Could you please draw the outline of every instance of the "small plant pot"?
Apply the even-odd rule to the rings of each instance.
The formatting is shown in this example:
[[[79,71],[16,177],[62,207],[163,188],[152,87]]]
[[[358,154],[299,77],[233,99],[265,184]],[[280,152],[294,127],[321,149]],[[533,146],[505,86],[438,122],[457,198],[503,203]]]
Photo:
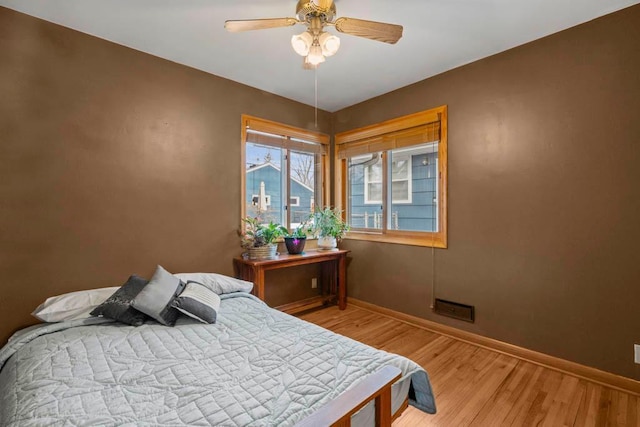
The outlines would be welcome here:
[[[271,244],[265,246],[255,247],[251,247],[248,249],[249,259],[257,260],[262,259],[273,259],[277,258],[277,245]]]
[[[327,237],[322,236],[318,238],[317,245],[319,250],[331,250],[336,248],[337,246],[337,241],[335,237],[327,236],[329,237]]]
[[[306,243],[306,237],[285,237],[284,239],[287,250],[289,254],[300,254],[302,253]]]

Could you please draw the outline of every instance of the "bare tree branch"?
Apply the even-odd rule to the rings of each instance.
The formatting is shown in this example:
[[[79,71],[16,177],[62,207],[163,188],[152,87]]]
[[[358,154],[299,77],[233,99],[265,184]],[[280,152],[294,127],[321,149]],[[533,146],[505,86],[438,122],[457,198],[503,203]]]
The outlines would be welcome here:
[[[314,157],[311,155],[297,155],[295,158],[296,161],[291,163],[291,167],[292,177],[307,186],[313,188],[314,186]]]

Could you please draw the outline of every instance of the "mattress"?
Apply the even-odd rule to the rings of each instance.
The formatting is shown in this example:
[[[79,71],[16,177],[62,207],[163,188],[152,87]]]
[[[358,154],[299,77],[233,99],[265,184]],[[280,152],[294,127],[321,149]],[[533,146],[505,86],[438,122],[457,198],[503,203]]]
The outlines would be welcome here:
[[[408,392],[410,404],[428,413],[435,413],[435,403],[427,374],[420,366],[406,358],[378,350],[273,309],[248,293],[223,294],[217,324],[207,325],[182,317],[173,328],[153,322],[134,327],[100,318],[94,318],[50,324],[28,329],[14,336],[0,351],[0,426],[68,425],[151,425],[290,426],[313,412],[385,365],[394,365],[402,370],[402,378],[393,386],[395,411]]]

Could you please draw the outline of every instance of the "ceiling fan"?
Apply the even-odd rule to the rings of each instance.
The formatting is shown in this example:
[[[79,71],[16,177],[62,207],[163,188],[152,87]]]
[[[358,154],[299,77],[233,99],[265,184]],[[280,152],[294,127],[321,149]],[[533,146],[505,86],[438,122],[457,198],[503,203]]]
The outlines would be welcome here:
[[[303,24],[307,26],[307,30],[298,35],[294,35],[291,40],[293,49],[304,58],[303,66],[307,69],[314,69],[321,63],[325,61],[325,57],[331,56],[336,53],[340,45],[340,41],[338,37],[323,30],[327,26],[333,26],[338,32],[366,38],[391,44],[395,44],[402,36],[403,27],[398,25],[345,17],[341,17],[334,20],[336,13],[336,8],[333,0],[299,0],[296,9],[296,18],[279,18],[244,20],[227,20],[224,27],[231,32],[236,32],[292,26],[296,24]]]

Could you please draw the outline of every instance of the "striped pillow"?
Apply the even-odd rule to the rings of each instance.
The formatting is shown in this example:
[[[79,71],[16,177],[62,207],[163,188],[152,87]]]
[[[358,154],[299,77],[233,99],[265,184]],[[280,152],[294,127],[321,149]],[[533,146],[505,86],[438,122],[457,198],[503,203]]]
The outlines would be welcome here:
[[[183,291],[173,302],[172,306],[184,314],[201,322],[211,324],[215,323],[220,305],[220,297],[215,293],[204,285],[198,282],[192,281],[188,281]]]

